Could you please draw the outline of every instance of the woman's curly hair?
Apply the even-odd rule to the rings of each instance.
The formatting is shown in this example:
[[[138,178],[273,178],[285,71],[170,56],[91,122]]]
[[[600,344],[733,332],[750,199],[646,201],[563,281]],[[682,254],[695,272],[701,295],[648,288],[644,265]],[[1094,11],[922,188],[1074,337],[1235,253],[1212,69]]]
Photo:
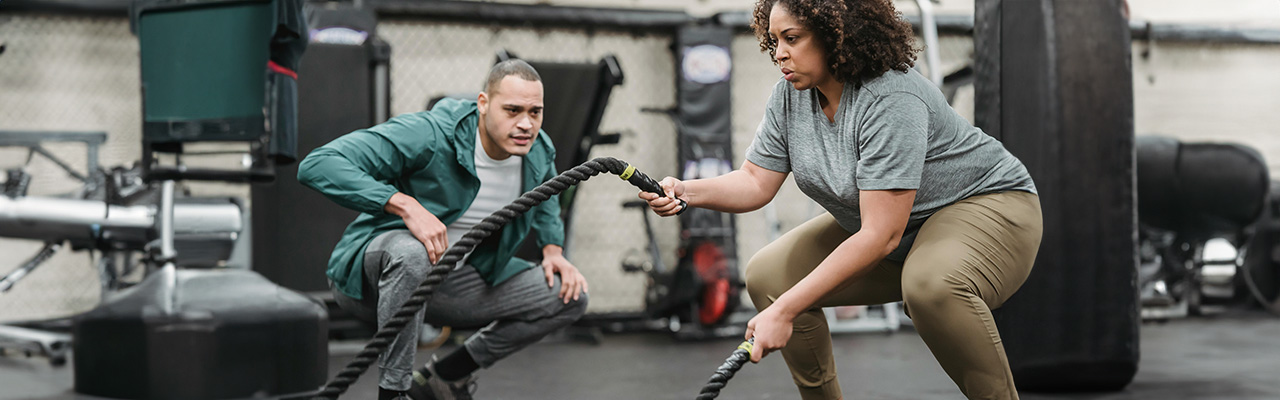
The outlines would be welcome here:
[[[821,42],[832,74],[840,82],[858,82],[879,76],[890,70],[904,71],[914,66],[915,54],[918,50],[910,23],[900,17],[890,0],[758,0],[755,6],[751,27],[759,40],[761,51],[770,55],[772,61],[776,64],[777,40],[769,36],[769,19],[773,6],[779,3]]]

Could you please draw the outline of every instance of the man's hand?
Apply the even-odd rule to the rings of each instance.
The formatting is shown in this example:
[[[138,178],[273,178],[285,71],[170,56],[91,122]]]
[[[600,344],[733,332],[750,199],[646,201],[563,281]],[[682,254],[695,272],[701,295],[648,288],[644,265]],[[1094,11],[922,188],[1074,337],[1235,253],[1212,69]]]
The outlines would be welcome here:
[[[642,199],[647,201],[652,210],[657,214],[665,217],[675,215],[682,210],[680,207],[680,203],[677,199],[688,201],[685,197],[685,187],[682,181],[672,177],[665,177],[659,184],[666,195],[665,197],[657,194],[641,191],[638,196]]]
[[[542,265],[549,287],[554,287],[554,274],[560,273],[562,284],[558,297],[563,299],[566,304],[571,300],[577,301],[581,294],[587,292],[588,286],[584,276],[562,255],[562,247],[553,245],[544,246]]]
[[[759,313],[748,322],[745,338],[750,339],[754,337],[755,341],[750,357],[750,362],[757,363],[765,356],[771,352],[785,347],[792,333],[793,327],[793,318],[787,317],[777,312],[773,311],[774,307],[769,307]]]
[[[384,210],[402,218],[408,230],[423,244],[427,251],[432,264],[436,264],[448,248],[448,239],[445,225],[435,216],[428,211],[415,199],[402,193],[395,193],[384,206]]]

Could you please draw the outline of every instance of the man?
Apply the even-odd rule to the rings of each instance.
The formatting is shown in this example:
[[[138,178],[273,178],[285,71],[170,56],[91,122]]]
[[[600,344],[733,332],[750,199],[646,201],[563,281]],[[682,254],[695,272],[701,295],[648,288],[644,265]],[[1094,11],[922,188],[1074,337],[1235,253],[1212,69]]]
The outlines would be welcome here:
[[[327,274],[338,305],[362,318],[384,325],[454,242],[481,220],[555,175],[553,144],[540,131],[544,91],[538,73],[524,61],[509,60],[492,67],[478,101],[442,100],[429,111],[401,115],[376,126],[347,134],[310,153],[299,165],[298,180],[343,206],[362,212],[348,227],[330,259]],[[419,317],[427,323],[459,327],[484,326],[461,347],[442,358],[433,357],[422,369],[412,370],[420,324],[409,324],[380,357],[379,399],[470,399],[475,387],[473,373],[577,320],[587,308],[587,283],[577,269],[561,255],[564,233],[558,200],[554,196],[508,224],[476,247],[442,282]],[[530,229],[536,230],[543,257],[541,268],[512,256]]]

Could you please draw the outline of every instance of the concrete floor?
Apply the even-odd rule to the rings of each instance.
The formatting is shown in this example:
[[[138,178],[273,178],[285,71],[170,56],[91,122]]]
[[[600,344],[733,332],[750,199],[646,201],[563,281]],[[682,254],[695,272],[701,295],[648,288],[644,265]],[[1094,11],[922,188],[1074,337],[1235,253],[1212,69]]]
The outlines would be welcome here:
[[[737,345],[737,340],[678,342],[663,334],[607,334],[599,345],[560,336],[549,338],[479,373],[478,399],[692,399],[714,370]],[[1141,346],[1142,358],[1136,379],[1125,390],[1113,393],[1046,394],[1022,393],[1023,400],[1085,399],[1114,400],[1145,399],[1280,399],[1280,318],[1256,312],[1236,312],[1228,315],[1143,324]],[[912,329],[890,334],[846,334],[835,337],[841,382],[847,399],[958,399],[962,397]],[[52,368],[45,359],[0,358],[0,399],[96,399],[74,394],[72,367]],[[747,364],[722,392],[721,399],[792,399],[797,397],[781,356],[772,355],[759,364]],[[374,399],[376,372],[365,373],[343,399]],[[331,376],[350,359],[354,346],[335,346],[330,363]],[[424,360],[430,351],[421,351],[418,356]]]

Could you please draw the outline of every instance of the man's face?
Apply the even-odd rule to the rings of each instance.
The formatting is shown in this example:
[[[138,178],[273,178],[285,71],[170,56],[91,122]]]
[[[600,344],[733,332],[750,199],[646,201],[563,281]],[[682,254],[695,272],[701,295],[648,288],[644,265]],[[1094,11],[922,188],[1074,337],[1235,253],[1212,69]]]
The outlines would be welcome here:
[[[487,154],[495,160],[503,160],[513,155],[524,156],[529,152],[541,126],[543,107],[543,87],[541,82],[525,80],[515,75],[510,75],[503,78],[493,93],[482,92],[479,96],[478,103],[482,126],[480,140]]]

